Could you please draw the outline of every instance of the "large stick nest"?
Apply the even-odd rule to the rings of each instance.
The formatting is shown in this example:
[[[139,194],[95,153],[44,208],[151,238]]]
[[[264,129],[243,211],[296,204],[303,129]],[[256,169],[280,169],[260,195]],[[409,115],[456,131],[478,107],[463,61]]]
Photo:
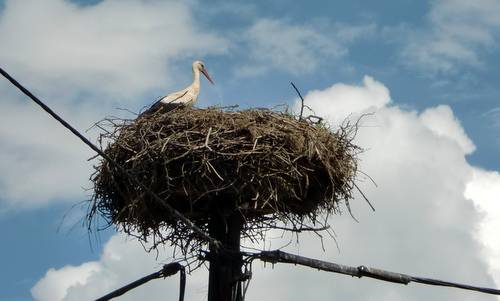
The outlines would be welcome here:
[[[326,214],[339,212],[339,203],[344,202],[348,208],[357,171],[357,155],[360,149],[352,143],[355,127],[347,125],[334,131],[323,124],[295,117],[287,113],[265,110],[224,111],[220,109],[198,109],[184,108],[165,113],[161,111],[141,116],[135,120],[107,120],[107,130],[101,137],[101,147],[105,148],[105,153],[169,204],[190,219],[202,229],[208,232],[208,223],[213,206],[237,209],[246,220],[242,235],[253,238],[280,221],[295,229],[307,225],[311,226]],[[109,224],[114,224],[127,233],[136,235],[144,240],[153,236],[155,246],[160,243],[167,242],[181,248],[185,256],[205,244],[190,228],[172,217],[170,213],[128,177],[102,159],[91,178],[94,183],[94,192],[88,217],[90,221],[98,215],[103,216]]]

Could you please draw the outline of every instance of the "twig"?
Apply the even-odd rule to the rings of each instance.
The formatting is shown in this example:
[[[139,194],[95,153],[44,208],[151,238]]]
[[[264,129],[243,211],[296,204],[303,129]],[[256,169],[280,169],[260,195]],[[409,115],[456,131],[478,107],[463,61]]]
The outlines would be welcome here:
[[[358,190],[364,199],[374,212],[375,212],[375,208],[374,207],[362,191],[357,185],[357,184],[354,183],[355,188]]]
[[[126,108],[116,107],[114,108],[117,110],[124,111],[131,114],[135,116],[139,115],[139,113],[138,113]]]
[[[293,82],[291,82],[291,84],[300,98],[301,100],[301,108],[299,118],[299,120],[302,120],[304,105],[305,107],[304,103],[304,99],[301,94],[300,92]]]
[[[209,145],[208,147],[209,139],[212,129],[212,127],[209,127],[208,133],[207,133],[204,145],[205,148],[209,148],[210,149]]]
[[[283,230],[293,232],[307,232],[311,231],[315,232],[320,231],[324,231],[330,229],[330,226],[328,225],[324,225],[326,226],[319,227],[313,228],[315,227],[301,227],[295,228],[297,227],[291,228],[285,227],[275,226],[271,227],[274,229]]]

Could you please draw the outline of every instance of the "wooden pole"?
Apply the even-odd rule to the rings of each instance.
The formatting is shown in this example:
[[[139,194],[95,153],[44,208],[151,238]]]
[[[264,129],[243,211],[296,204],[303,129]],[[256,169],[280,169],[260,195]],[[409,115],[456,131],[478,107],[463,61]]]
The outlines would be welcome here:
[[[241,283],[237,280],[241,279],[242,257],[239,253],[240,247],[240,235],[243,224],[243,219],[240,213],[234,209],[226,212],[214,204],[209,225],[209,235],[223,244],[223,248],[218,250],[212,247],[210,248],[209,259],[210,264],[209,271],[209,282],[208,301],[243,301]]]

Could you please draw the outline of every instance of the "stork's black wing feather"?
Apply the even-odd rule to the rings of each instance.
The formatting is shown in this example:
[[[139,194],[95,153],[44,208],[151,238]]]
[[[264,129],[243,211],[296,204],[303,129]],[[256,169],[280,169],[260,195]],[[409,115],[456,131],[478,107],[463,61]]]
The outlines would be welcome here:
[[[163,103],[162,101],[165,97],[166,96],[159,97],[148,109],[141,113],[138,117],[149,115],[161,109],[162,109],[163,112],[167,112],[172,111],[172,110],[181,106],[185,105],[181,103],[176,103],[175,101],[184,96],[188,91],[183,92],[185,93],[180,94],[177,98],[173,99],[170,103]]]
[[[155,113],[159,111],[164,112],[164,113],[169,112],[177,108],[184,107],[185,105],[181,103],[172,103],[166,104],[161,102],[157,102],[154,104],[149,108],[143,112],[139,114],[138,118],[145,116],[147,116]]]

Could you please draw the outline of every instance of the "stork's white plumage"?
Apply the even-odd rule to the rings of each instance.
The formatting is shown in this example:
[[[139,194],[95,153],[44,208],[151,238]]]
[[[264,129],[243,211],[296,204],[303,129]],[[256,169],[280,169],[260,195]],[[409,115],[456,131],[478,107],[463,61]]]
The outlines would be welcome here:
[[[192,106],[197,100],[200,90],[200,73],[203,73],[208,80],[213,84],[214,84],[206,69],[203,62],[199,61],[194,61],[192,65],[193,75],[193,81],[191,85],[184,89],[170,94],[162,97],[145,112],[144,113],[148,112],[155,111],[160,107],[164,107],[167,112],[181,105],[186,106]]]

